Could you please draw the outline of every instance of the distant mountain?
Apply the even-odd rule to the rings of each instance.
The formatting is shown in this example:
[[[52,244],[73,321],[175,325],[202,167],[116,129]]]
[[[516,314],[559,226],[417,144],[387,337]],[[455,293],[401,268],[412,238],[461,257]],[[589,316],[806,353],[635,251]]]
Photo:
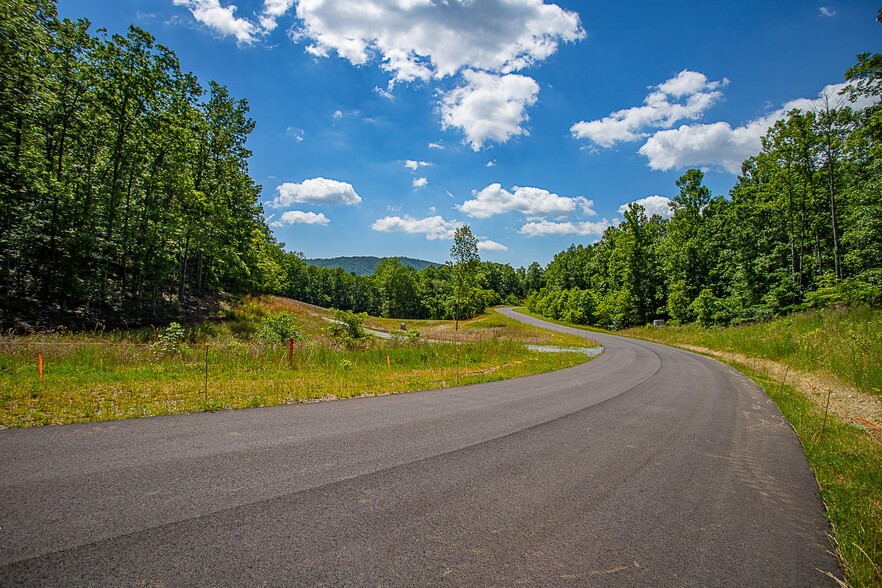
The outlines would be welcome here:
[[[360,275],[372,275],[381,258],[373,256],[352,256],[345,257],[306,259],[307,264],[320,267],[337,268],[341,268],[350,273],[354,273]],[[418,270],[430,266],[440,267],[442,264],[419,259],[404,257],[398,257],[400,264],[410,266]]]

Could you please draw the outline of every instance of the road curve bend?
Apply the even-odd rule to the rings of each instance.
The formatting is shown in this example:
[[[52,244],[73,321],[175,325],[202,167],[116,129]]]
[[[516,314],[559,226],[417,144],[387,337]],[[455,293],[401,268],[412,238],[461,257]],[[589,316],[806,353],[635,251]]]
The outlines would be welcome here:
[[[0,586],[54,586],[435,586],[805,586],[832,585],[839,575],[815,481],[795,434],[766,395],[745,376],[708,358],[651,343],[571,330],[600,341],[606,352],[586,364],[553,373],[502,382],[376,398],[88,424],[0,431]],[[504,310],[507,315],[557,330],[568,330]]]

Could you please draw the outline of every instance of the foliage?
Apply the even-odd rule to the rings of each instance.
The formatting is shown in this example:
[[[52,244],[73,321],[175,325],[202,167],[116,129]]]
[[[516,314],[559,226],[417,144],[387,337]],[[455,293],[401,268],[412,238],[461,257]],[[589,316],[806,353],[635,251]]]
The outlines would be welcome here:
[[[261,323],[256,335],[259,342],[264,344],[283,343],[288,343],[292,338],[296,341],[301,341],[303,336],[292,314],[288,312],[279,312],[271,315],[265,318]]]
[[[647,324],[657,318],[677,324],[726,325],[776,317],[798,310],[840,304],[882,304],[882,122],[882,103],[854,112],[846,98],[882,96],[882,56],[865,54],[846,75],[852,82],[841,97],[829,96],[813,111],[794,110],[771,127],[762,139],[762,152],[744,162],[741,175],[728,198],[713,195],[703,184],[703,172],[689,169],[675,182],[680,192],[670,200],[671,216],[646,218],[643,208],[633,203],[623,212],[623,222],[607,229],[596,244],[572,246],[556,256],[544,271],[544,285],[529,297],[530,310],[559,320],[616,328]]]
[[[364,324],[368,317],[367,313],[357,313],[347,310],[332,309],[333,320],[327,331],[332,337],[348,346],[356,346],[365,340],[369,336],[364,327]]]
[[[176,354],[181,352],[185,346],[185,338],[186,334],[184,329],[178,322],[172,322],[168,327],[161,332],[151,347],[156,355],[161,356]]]
[[[463,304],[464,293],[473,290],[473,283],[480,259],[478,252],[478,239],[471,231],[470,227],[466,225],[456,229],[454,236],[454,242],[450,251],[451,258],[450,265],[453,274],[454,300],[454,317],[457,322],[457,329],[460,316],[460,308]]]
[[[131,26],[125,35],[91,34],[89,21],[58,19],[53,1],[0,3],[4,31],[0,43],[0,280],[0,321],[9,322],[34,308],[71,317],[120,317],[119,322],[179,307],[191,297],[222,290],[260,292],[281,290],[285,287],[284,254],[271,235],[257,199],[260,189],[249,176],[247,139],[254,127],[245,101],[233,98],[225,87],[213,82],[203,88],[192,74],[182,71],[176,55],[144,30]]]

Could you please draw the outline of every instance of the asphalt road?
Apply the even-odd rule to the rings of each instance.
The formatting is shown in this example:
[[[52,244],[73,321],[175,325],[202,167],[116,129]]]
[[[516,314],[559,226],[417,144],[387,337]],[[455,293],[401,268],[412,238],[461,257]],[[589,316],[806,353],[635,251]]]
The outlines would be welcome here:
[[[606,351],[588,364],[550,374],[497,383],[376,398],[101,423],[0,431],[0,586],[519,586],[808,586],[833,584],[823,572],[839,574],[814,480],[795,434],[763,392],[741,374],[710,359],[664,346],[594,334]]]

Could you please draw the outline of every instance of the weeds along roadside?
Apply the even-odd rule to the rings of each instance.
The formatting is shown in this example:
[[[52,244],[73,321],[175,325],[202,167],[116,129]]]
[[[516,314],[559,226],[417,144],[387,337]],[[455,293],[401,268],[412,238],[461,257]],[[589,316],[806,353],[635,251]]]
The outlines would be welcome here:
[[[387,340],[369,339],[351,348],[327,338],[328,323],[310,309],[295,316],[300,331],[292,348],[288,343],[262,344],[257,339],[265,319],[293,309],[291,305],[279,300],[246,299],[223,326],[199,324],[177,331],[174,325],[160,332],[136,332],[89,335],[62,333],[0,338],[0,427],[17,427],[107,420],[198,411],[253,407],[441,388],[532,375],[575,365],[589,359],[581,353],[540,353],[528,350],[523,343],[500,335],[498,331],[473,329],[463,334],[459,343],[429,343],[413,338]],[[43,356],[43,379],[39,375],[38,357]]]

